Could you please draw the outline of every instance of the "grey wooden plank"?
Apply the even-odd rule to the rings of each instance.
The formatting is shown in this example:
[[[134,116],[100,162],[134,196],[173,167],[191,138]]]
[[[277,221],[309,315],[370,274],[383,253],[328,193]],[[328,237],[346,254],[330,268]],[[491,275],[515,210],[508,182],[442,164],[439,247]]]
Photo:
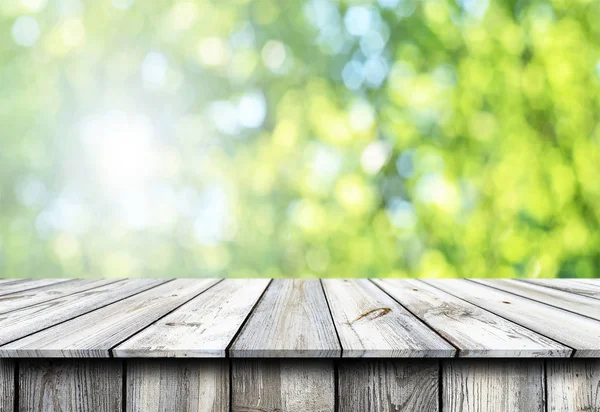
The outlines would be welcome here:
[[[5,412],[14,412],[15,393],[15,372],[16,364],[14,361],[5,359],[0,359],[0,411]]]
[[[4,278],[0,279],[0,287],[4,286],[3,285],[15,282],[21,282],[26,280],[27,279],[17,278]]]
[[[443,379],[442,390],[442,411],[447,412],[544,412],[544,366],[542,360],[517,360],[497,359],[493,360],[479,359],[462,359],[458,360],[442,360]]]
[[[600,301],[596,299],[591,298],[541,286],[530,283],[522,282],[510,279],[472,279],[475,282],[493,287],[549,305],[554,306],[598,320],[600,320]]]
[[[0,315],[0,344],[4,344],[81,315],[166,282],[166,280],[134,279],[136,280],[124,280],[102,287],[78,293],[61,298],[38,304]]]
[[[340,357],[341,349],[321,284],[318,279],[277,279],[272,282],[233,344],[229,352],[231,357]]]
[[[8,279],[0,279],[0,294],[4,288],[14,284],[23,283],[27,281],[27,279],[10,278]]]
[[[269,283],[269,279],[228,279],[220,283],[205,293],[190,301],[158,322],[114,348],[112,352],[115,357],[225,357],[227,348]]]
[[[584,283],[592,285],[600,285],[600,278],[572,278],[573,281]]]
[[[463,299],[489,311],[497,314],[518,324],[575,349],[574,357],[595,357],[600,356],[600,322],[574,313],[489,287],[485,285],[462,279],[422,280],[429,284]]]
[[[93,289],[94,288],[108,285],[117,282],[117,280],[101,280],[73,280],[50,285],[14,293],[0,297],[0,314],[8,313],[15,310],[56,299],[73,294]]]
[[[345,360],[340,362],[338,372],[338,403],[340,411],[349,412],[438,412],[440,407],[439,402],[439,362],[431,360],[401,360],[363,359],[361,360]]]
[[[600,411],[600,359],[573,359],[569,360],[549,360],[547,363],[547,372],[548,412],[596,412]]]
[[[26,291],[37,288],[49,285],[57,285],[70,280],[71,279],[64,279],[52,278],[50,279],[22,279],[17,281],[5,283],[0,286],[0,296],[10,295],[11,294]]]
[[[373,281],[389,294],[400,302],[411,312],[425,322],[459,349],[459,357],[570,357],[572,349],[521,326],[420,281],[412,279],[378,279]]]
[[[145,359],[127,361],[127,383],[126,412],[170,412],[175,411],[198,412],[228,412],[230,395],[229,380],[230,369],[228,361],[223,359],[190,359],[185,361],[172,359]]]
[[[286,412],[335,412],[335,402],[334,360],[325,359],[260,359],[233,359],[232,364],[232,412],[259,412],[266,411],[273,412],[277,411]]]
[[[367,279],[323,279],[323,285],[342,347],[342,357],[453,357],[456,351],[454,347],[444,340]]]
[[[520,279],[520,281],[530,283],[554,289],[598,299],[600,299],[600,284],[596,285],[577,281],[573,279]]]
[[[188,301],[219,281],[218,279],[177,279],[175,280],[103,307],[62,323],[0,347],[0,356],[9,357],[109,357],[111,348],[138,332],[169,312]]]
[[[19,371],[19,411],[36,412],[112,412],[122,411],[122,362],[114,360],[62,360],[58,361],[40,360],[21,360]]]

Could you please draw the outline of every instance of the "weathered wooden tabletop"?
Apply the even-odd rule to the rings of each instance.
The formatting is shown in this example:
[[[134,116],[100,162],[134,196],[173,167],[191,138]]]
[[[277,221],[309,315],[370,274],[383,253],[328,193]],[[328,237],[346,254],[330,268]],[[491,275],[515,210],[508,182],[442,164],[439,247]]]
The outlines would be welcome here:
[[[497,280],[327,279],[175,279],[79,280],[57,279],[0,279],[0,358],[65,357],[155,357],[238,358],[291,357],[330,358],[349,357],[407,358],[494,357],[519,358],[600,357],[600,280]]]

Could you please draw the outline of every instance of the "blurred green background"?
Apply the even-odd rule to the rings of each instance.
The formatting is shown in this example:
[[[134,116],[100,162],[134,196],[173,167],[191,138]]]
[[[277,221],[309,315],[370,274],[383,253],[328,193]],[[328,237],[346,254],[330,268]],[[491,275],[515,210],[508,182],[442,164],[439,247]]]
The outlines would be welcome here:
[[[599,0],[452,0],[187,0],[13,0],[0,3],[0,277],[150,277],[253,276],[594,277],[600,273],[600,6]]]

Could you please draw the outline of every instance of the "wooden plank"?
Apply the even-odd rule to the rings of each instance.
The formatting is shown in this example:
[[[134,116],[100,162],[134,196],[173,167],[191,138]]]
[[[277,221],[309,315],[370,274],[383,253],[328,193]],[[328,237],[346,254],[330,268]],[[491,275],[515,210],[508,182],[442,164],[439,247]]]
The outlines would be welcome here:
[[[234,359],[232,363],[232,412],[257,412],[261,411],[302,412],[335,412],[335,402],[334,360],[321,359],[302,360],[288,359]]]
[[[548,411],[549,412],[595,412],[600,411],[600,359],[574,359],[570,360],[552,360],[547,362]]]
[[[74,280],[63,282],[20,292],[16,292],[9,295],[0,297],[0,314],[7,313],[22,308],[49,301],[80,292],[90,290],[94,288],[104,286],[118,281],[116,280]]]
[[[130,296],[166,282],[166,280],[134,279],[136,280],[124,280],[102,287],[93,289],[35,305],[0,315],[0,344],[4,344],[94,310]]]
[[[230,395],[229,384],[229,362],[223,359],[181,360],[144,359],[127,361],[127,385],[126,412],[168,412],[175,411],[198,412],[228,412]]]
[[[595,285],[576,281],[573,279],[521,279],[521,281],[527,282],[554,289],[598,299],[600,299],[600,285]]]
[[[343,357],[454,357],[456,349],[445,341],[367,279],[344,280],[340,279],[324,279],[323,284],[326,296],[341,343]]]
[[[444,412],[544,412],[544,366],[542,360],[506,360],[463,359],[442,361],[443,378],[442,403]]]
[[[0,357],[110,357],[110,349],[158,319],[201,293],[219,281],[218,279],[177,279],[171,282],[164,284],[57,325],[15,341],[0,348]]]
[[[116,347],[113,351],[114,357],[225,357],[227,348],[269,283],[269,279],[230,279],[222,282],[203,294],[185,304],[180,308],[125,342]]]
[[[1,294],[4,288],[7,287],[12,287],[11,285],[17,284],[19,283],[23,283],[27,281],[26,279],[0,279],[0,294]]]
[[[11,294],[26,291],[37,288],[50,285],[57,285],[70,280],[70,279],[57,279],[24,279],[11,282],[7,282],[0,286],[0,296],[10,295]]]
[[[595,299],[545,287],[529,283],[516,281],[511,279],[473,279],[474,282],[486,285],[549,305],[554,306],[598,320],[600,320],[600,301]]]
[[[30,412],[114,412],[122,410],[122,362],[114,360],[63,360],[59,361],[39,360],[22,360],[20,364],[19,389],[19,410]]]
[[[575,349],[574,357],[600,357],[600,322],[554,307],[550,306],[464,279],[438,279],[436,280],[422,280],[429,284],[461,298],[474,304],[572,348]]]
[[[0,279],[0,291],[7,286],[19,283],[25,283],[32,279],[20,278],[6,278],[4,279]]]
[[[600,285],[600,278],[574,278],[571,280],[578,282],[584,283],[597,286],[598,285]]]
[[[393,297],[400,302],[410,311],[458,348],[460,357],[569,357],[573,351],[569,348],[530,330],[422,282],[414,279],[379,279],[373,281]]]
[[[5,412],[14,412],[15,394],[15,372],[16,364],[14,361],[5,359],[0,359],[0,411]]]
[[[278,279],[273,281],[251,315],[248,321],[233,344],[229,352],[231,357],[339,357],[342,353],[321,284],[318,279]]]
[[[439,411],[439,362],[431,360],[364,360],[345,360],[340,362],[338,372],[338,410],[346,412],[411,412],[418,411],[435,412]]]
[[[17,282],[21,282],[26,280],[27,279],[17,278],[3,278],[1,279],[0,280],[0,289],[3,285]]]

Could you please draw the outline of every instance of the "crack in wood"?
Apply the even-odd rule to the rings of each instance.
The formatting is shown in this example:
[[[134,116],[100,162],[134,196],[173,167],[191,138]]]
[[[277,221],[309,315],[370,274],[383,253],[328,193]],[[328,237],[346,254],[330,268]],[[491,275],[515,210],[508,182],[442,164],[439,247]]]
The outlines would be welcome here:
[[[391,312],[392,312],[392,309],[388,307],[382,307],[384,308],[379,308],[373,309],[362,314],[355,319],[346,323],[350,325],[363,319],[367,318],[370,320],[374,320],[381,317],[386,315]]]

